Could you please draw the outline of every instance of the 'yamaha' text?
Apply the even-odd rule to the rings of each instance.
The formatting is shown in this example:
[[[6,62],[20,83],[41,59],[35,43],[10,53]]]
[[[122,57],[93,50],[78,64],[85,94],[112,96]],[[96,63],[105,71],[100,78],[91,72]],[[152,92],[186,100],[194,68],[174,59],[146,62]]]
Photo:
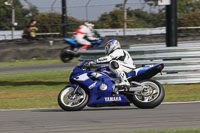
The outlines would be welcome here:
[[[122,100],[121,97],[105,97],[105,101],[121,101]]]

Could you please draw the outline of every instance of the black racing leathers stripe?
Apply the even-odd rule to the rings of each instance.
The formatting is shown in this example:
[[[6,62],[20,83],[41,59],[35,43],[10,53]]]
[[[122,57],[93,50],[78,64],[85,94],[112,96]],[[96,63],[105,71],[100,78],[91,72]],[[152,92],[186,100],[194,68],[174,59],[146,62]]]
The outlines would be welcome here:
[[[123,53],[124,55],[117,58],[118,57],[114,58],[112,59],[115,60],[124,61],[126,57],[126,54],[123,50]]]
[[[121,65],[128,68],[132,69],[136,69],[135,68],[131,67],[128,67],[127,65],[119,64]]]

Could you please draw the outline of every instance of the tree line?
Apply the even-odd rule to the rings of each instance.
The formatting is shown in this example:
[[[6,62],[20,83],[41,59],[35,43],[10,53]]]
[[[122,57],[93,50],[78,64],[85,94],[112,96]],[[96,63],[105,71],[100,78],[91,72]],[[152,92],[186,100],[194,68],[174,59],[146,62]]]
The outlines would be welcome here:
[[[27,1],[29,8],[24,8],[20,1],[21,0],[15,0],[16,23],[18,22],[16,29],[25,29],[27,25],[31,18],[35,18],[40,26],[40,32],[60,32],[62,28],[61,23],[61,13],[42,13],[33,5]],[[164,27],[166,20],[165,15],[165,8],[160,9],[158,12],[151,12],[145,11],[141,9],[134,9],[127,8],[127,28],[143,28]],[[183,27],[200,26],[200,1],[196,0],[178,0],[178,26]],[[103,13],[96,21],[91,21],[95,24],[95,28],[107,28],[105,29],[114,28],[123,28],[123,7],[121,3],[115,7],[112,11]],[[0,0],[0,30],[10,30],[12,25],[11,22],[11,7],[3,4],[8,0]],[[68,30],[69,32],[73,32],[77,28],[76,24],[80,24],[84,22],[84,20],[80,20],[75,18],[69,15],[67,18],[68,25],[69,23]],[[148,4],[149,0],[145,0],[146,4]],[[157,0],[153,0],[151,1],[157,2]],[[156,5],[148,5],[151,6],[157,6]],[[183,31],[186,32],[188,31]]]

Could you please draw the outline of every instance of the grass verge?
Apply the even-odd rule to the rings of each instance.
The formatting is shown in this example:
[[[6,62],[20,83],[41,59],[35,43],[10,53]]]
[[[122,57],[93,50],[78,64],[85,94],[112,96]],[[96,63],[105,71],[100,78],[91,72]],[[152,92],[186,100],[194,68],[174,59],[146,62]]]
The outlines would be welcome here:
[[[1,74],[0,79],[0,109],[13,109],[36,108],[51,108],[58,107],[57,100],[58,93],[59,93],[61,89],[65,87],[69,82],[68,83],[68,78],[71,71],[72,70],[59,70],[55,71],[51,71],[29,72],[19,73],[5,74]],[[200,99],[200,84],[186,84],[184,85],[163,85],[165,89],[166,93],[165,99],[164,100],[165,102],[186,101],[199,101]]]
[[[175,130],[171,129],[173,130],[163,130],[149,131],[129,131],[119,132],[122,133],[200,133],[200,129],[195,129],[181,130]]]
[[[165,94],[166,92],[165,96],[166,94],[164,101],[167,102],[176,102],[193,101],[200,101],[200,84],[183,84],[179,85],[163,85],[164,89],[165,87]]]
[[[53,71],[31,72],[20,73],[8,74],[2,74],[0,77],[0,109],[14,109],[33,108],[41,108],[58,107],[57,102],[57,97],[60,90],[68,84],[68,80],[69,74],[71,70],[63,70],[61,71]]]
[[[30,60],[12,60],[8,62],[0,62],[0,66],[14,66],[29,65],[44,64],[52,64],[57,63],[61,63],[63,62],[59,59],[42,59],[34,58]],[[75,58],[70,62],[77,62],[78,60],[79,59]]]

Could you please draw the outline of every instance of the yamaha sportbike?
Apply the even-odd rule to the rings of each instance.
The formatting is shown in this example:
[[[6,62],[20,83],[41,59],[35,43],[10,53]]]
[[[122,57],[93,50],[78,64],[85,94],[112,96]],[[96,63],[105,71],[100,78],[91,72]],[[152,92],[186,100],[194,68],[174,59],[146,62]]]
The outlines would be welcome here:
[[[70,61],[75,57],[79,57],[78,51],[81,46],[82,46],[84,45],[80,45],[75,39],[71,38],[65,38],[64,40],[67,44],[67,46],[61,50],[60,57],[61,60],[65,63],[69,62]],[[97,40],[93,40],[93,41],[86,38],[85,39],[89,41],[89,43],[90,41],[92,45],[88,47],[102,47],[102,45],[101,45],[103,42],[104,38],[100,36],[101,35],[96,32],[95,33],[95,36],[101,39]]]
[[[155,108],[163,101],[165,94],[164,88],[162,86],[159,82],[149,78],[151,78],[162,71],[164,67],[164,64],[160,64],[148,65],[132,70],[131,72],[126,74],[127,78],[131,85],[130,87],[120,86],[116,86],[115,83],[118,79],[118,76],[110,71],[109,67],[103,66],[105,67],[99,67],[92,71],[91,72],[91,67],[89,61],[84,61],[75,67],[72,72],[69,78],[70,84],[65,87],[59,94],[58,99],[58,103],[61,108],[66,111],[77,111],[83,109],[86,105],[90,107],[118,106],[128,106],[132,103],[139,108],[144,108],[142,109],[151,108]],[[118,90],[118,93],[113,93],[114,88]]]

